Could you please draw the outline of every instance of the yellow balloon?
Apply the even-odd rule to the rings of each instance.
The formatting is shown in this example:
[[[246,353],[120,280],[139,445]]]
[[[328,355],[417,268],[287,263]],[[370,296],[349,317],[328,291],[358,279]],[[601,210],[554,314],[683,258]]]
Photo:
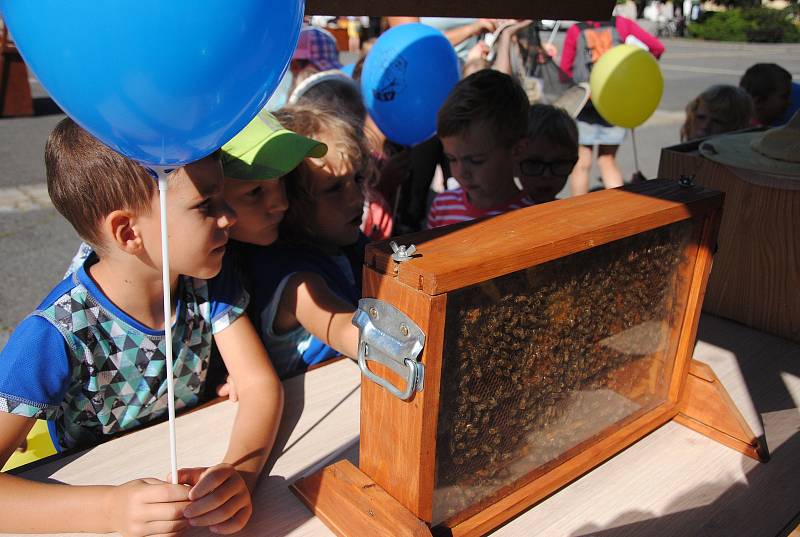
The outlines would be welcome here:
[[[56,450],[51,439],[48,429],[48,422],[43,420],[37,420],[27,436],[27,445],[25,451],[15,451],[11,456],[3,467],[1,471],[7,471],[51,455],[55,454]]]
[[[590,77],[591,101],[604,119],[613,125],[629,128],[634,128],[645,122],[655,111],[662,97],[664,84],[659,65],[650,53],[637,46],[622,44],[607,51],[593,66]]]

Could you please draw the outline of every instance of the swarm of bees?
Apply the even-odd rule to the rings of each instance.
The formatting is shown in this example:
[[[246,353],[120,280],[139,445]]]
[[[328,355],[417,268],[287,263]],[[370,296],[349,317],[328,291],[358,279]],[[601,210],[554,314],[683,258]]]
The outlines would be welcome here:
[[[436,484],[439,495],[435,500],[440,518],[449,517],[562,456],[565,452],[642,408],[662,402],[669,378],[671,329],[684,307],[686,291],[679,270],[692,237],[692,222],[681,222],[623,239],[451,293],[448,298],[437,443]]]

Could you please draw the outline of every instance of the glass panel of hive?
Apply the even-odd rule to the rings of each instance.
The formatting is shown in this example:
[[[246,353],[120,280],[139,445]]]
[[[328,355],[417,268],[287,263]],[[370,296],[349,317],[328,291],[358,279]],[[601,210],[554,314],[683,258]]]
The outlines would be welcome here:
[[[688,290],[689,273],[698,242],[692,220],[688,220],[629,237],[453,292],[448,295],[436,455],[433,524],[461,520],[503,494],[503,489],[515,488],[559,464],[591,443],[666,401]]]

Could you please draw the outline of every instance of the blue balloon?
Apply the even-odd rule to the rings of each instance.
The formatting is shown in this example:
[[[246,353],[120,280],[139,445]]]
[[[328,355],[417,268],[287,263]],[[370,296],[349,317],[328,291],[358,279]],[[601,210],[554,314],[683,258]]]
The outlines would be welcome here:
[[[348,63],[350,64],[343,65],[340,70],[352,78],[354,72],[355,64],[356,63]]]
[[[208,155],[240,131],[257,114],[281,80],[297,43],[304,10],[304,0],[214,0],[198,3],[191,0],[23,0],[0,0],[0,10],[26,63],[56,103],[79,124],[116,151],[145,164],[166,166],[186,164]]]
[[[440,31],[420,23],[413,23],[394,27],[380,36],[365,59],[361,77],[361,85],[366,107],[372,118],[389,140],[404,145],[414,145],[426,140],[435,134],[437,112],[459,78],[458,60],[452,45]]]

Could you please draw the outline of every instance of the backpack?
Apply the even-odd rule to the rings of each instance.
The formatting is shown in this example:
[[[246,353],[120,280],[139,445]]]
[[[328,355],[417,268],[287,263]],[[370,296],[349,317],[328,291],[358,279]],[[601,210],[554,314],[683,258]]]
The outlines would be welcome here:
[[[616,28],[615,16],[608,21],[599,23],[599,27],[585,22],[578,23],[578,27],[580,31],[576,48],[576,54],[573,67],[573,79],[577,82],[588,82],[592,67],[602,55],[610,49],[623,42]]]

